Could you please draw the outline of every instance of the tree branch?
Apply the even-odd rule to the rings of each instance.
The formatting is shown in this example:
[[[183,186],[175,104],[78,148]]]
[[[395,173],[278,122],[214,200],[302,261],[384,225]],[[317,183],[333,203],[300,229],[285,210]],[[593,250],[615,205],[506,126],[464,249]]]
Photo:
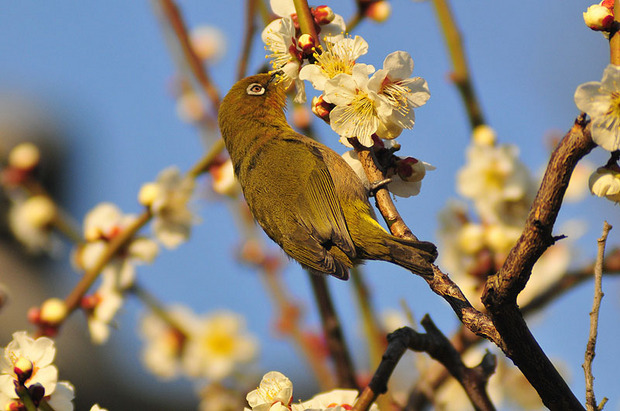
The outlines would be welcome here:
[[[509,254],[504,264],[497,274],[490,276],[485,285],[482,300],[505,344],[504,351],[521,370],[528,380],[537,391],[546,406],[551,409],[571,410],[572,409],[584,409],[538,344],[528,328],[516,303],[517,294],[522,291],[530,276],[533,265],[548,247],[553,244],[554,239],[551,233],[573,170],[578,161],[595,147],[583,113],[577,120],[552,154],[540,188],[529,213],[523,233]]]

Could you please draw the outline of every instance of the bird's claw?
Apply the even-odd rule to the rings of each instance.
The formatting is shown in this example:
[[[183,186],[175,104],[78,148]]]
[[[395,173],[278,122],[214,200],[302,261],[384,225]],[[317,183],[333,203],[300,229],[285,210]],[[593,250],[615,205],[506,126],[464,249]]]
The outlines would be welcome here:
[[[386,179],[370,183],[369,194],[370,198],[371,197],[375,196],[378,190],[385,187],[386,186],[393,181],[392,180],[391,178],[386,178]]]

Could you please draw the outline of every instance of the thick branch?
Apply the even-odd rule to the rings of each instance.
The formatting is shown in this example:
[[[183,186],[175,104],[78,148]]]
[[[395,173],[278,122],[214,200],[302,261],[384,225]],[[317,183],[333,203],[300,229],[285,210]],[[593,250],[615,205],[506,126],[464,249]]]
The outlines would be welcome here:
[[[547,357],[530,332],[516,303],[517,294],[521,292],[529,278],[533,265],[543,253],[554,241],[552,230],[573,170],[578,161],[595,147],[585,121],[585,115],[581,115],[553,153],[551,157],[544,177],[527,219],[523,233],[509,254],[504,264],[497,274],[490,276],[485,285],[482,300],[505,344],[504,351],[521,370],[528,380],[537,391],[546,406],[551,409],[571,410],[583,408],[568,386]]]

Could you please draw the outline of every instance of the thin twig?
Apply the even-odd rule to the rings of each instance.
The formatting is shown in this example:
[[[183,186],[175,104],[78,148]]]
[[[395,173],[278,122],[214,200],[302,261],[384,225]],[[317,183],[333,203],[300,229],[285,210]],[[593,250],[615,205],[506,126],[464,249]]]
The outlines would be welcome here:
[[[604,295],[602,288],[603,265],[605,249],[607,238],[612,227],[605,220],[602,235],[598,240],[598,249],[596,261],[594,269],[594,295],[592,307],[590,314],[590,325],[589,336],[585,353],[585,359],[583,364],[586,386],[586,407],[588,411],[595,411],[601,409],[607,399],[603,399],[600,408],[597,404],[594,391],[594,377],[592,373],[592,364],[595,354],[595,350],[597,338],[599,313],[602,299]]]
[[[220,102],[220,96],[217,89],[211,80],[202,62],[195,52],[191,44],[181,12],[173,0],[154,0],[163,17],[176,36],[177,43],[171,45],[174,49],[174,55],[180,55],[184,57],[176,59],[183,69],[199,84],[201,89],[210,101],[213,107],[213,112],[216,116]],[[180,53],[176,53],[177,49]]]
[[[388,336],[388,346],[381,362],[369,384],[364,390],[353,409],[357,411],[367,410],[379,395],[387,391],[387,382],[403,354],[408,349],[421,352],[425,352],[445,366],[463,387],[475,408],[479,410],[494,410],[495,408],[490,400],[486,391],[486,385],[490,376],[494,372],[496,364],[495,357],[487,353],[480,364],[472,368],[467,367],[462,361],[460,355],[450,342],[435,325],[427,314],[421,322],[427,333],[419,333],[409,327],[404,327],[394,332]]]
[[[255,21],[256,17],[256,0],[247,0],[245,26],[245,30],[242,50],[239,59],[237,71],[237,79],[240,79],[246,76],[249,57],[256,27]]]
[[[353,365],[342,331],[339,319],[334,307],[328,288],[325,274],[309,272],[309,275],[316,301],[320,314],[327,345],[336,369],[337,379],[338,386],[342,388],[358,388]]]
[[[471,128],[484,124],[485,122],[471,79],[463,46],[463,42],[453,15],[447,0],[434,0],[433,2],[437,15],[453,65],[453,72],[451,77],[460,93],[467,112]]]

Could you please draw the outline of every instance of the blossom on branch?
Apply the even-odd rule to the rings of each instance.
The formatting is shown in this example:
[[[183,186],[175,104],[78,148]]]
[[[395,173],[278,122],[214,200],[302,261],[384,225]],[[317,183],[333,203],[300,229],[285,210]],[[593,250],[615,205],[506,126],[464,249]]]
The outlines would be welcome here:
[[[574,98],[577,107],[582,111],[588,114],[591,119],[591,133],[593,141],[602,148],[608,151],[613,151],[620,150],[620,66],[609,64],[604,70],[601,82],[588,82],[580,85],[576,90]]]
[[[604,197],[616,203],[620,202],[620,170],[617,166],[611,167],[599,167],[590,177],[589,182],[590,191],[595,195],[599,197]]]
[[[347,146],[346,138],[357,137],[362,145],[369,147],[373,145],[372,135],[377,134],[379,138],[392,139],[398,136],[404,128],[411,129],[415,121],[414,109],[426,103],[430,95],[426,81],[421,78],[407,78],[413,72],[413,61],[407,52],[397,51],[387,56],[381,69],[368,78],[369,66],[360,63],[353,66],[351,74],[339,74],[325,82],[324,100],[335,105],[330,114],[330,124],[333,130],[341,136],[341,141]]]
[[[197,219],[188,206],[190,200],[193,194],[195,185],[193,179],[189,177],[183,177],[177,167],[169,167],[160,172],[156,181],[143,185],[138,195],[140,203],[150,208],[154,216],[152,226],[155,237],[167,248],[176,248],[190,237],[192,224],[196,223]]]
[[[104,254],[111,241],[135,221],[136,217],[132,215],[125,215],[112,203],[102,203],[89,212],[84,220],[84,235],[86,243],[77,248],[75,255],[75,261],[80,268],[87,270],[94,268]],[[158,254],[158,247],[156,243],[148,238],[136,236],[129,241],[105,266],[102,271],[102,277],[109,277],[118,289],[125,289],[132,285],[135,277],[135,263],[151,263]]]

